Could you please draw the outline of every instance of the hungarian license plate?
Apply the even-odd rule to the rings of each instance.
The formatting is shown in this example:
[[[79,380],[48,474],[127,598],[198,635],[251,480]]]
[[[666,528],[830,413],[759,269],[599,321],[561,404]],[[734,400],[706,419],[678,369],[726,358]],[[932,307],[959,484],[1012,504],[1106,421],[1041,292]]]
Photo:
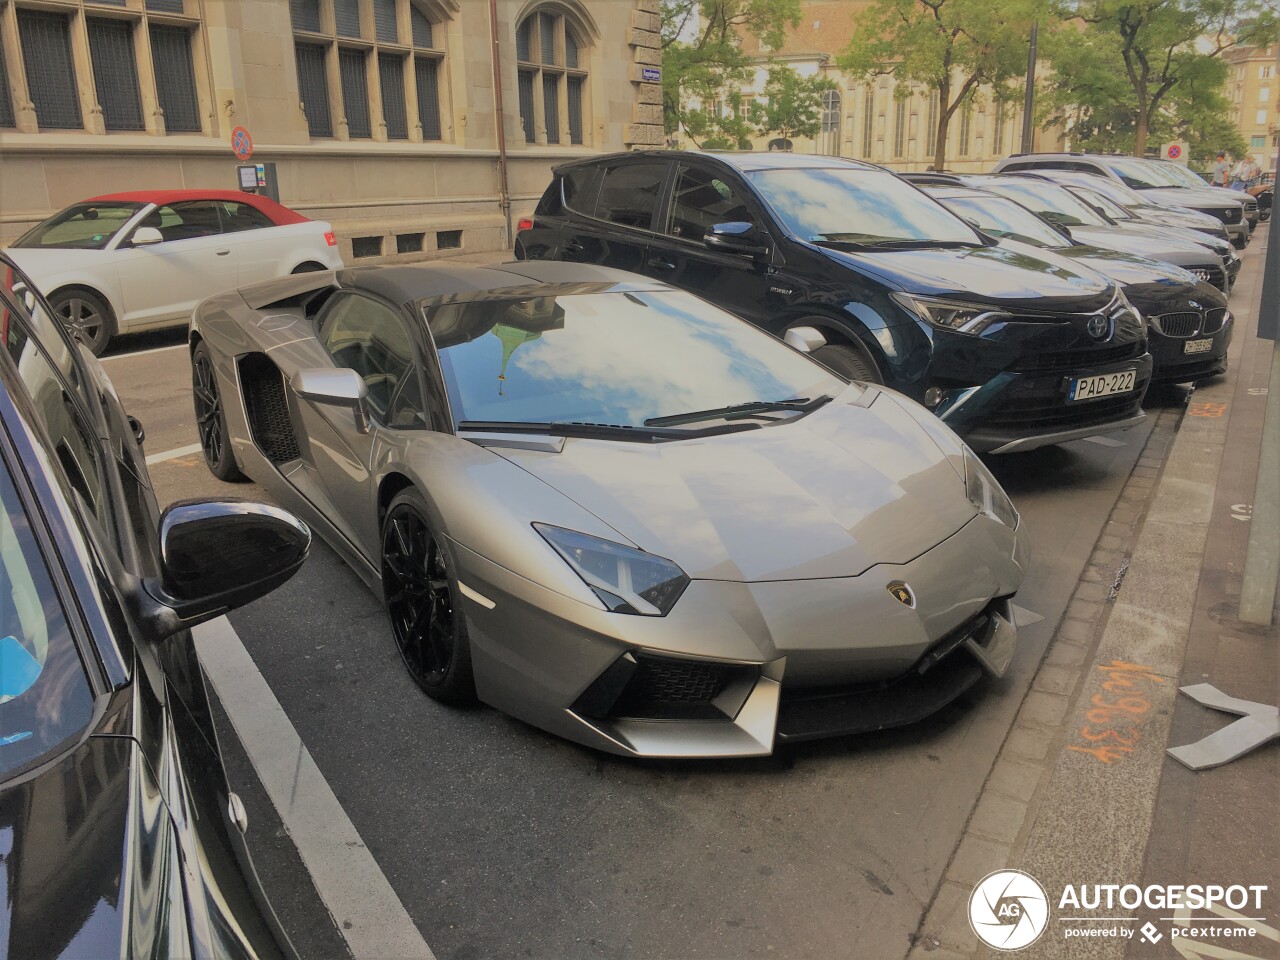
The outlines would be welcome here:
[[[1207,352],[1213,347],[1213,338],[1205,339],[1189,340],[1184,343],[1184,355],[1197,354]]]
[[[1069,401],[1089,400],[1133,391],[1136,383],[1136,370],[1130,369],[1112,373],[1076,378],[1071,381],[1068,396]]]

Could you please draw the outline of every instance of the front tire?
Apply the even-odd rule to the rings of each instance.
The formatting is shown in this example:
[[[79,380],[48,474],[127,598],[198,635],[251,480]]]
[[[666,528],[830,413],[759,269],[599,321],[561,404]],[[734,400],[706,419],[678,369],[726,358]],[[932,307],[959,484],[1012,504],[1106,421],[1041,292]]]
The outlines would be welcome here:
[[[426,501],[418,491],[409,487],[393,500],[384,519],[382,538],[382,573],[384,601],[398,650],[410,676],[427,695],[442,702],[457,705],[474,704],[476,697],[470,650],[456,582],[440,538],[430,528]]]
[[[192,353],[192,381],[194,410],[201,448],[210,472],[217,478],[226,482],[242,482],[247,479],[237,465],[231,446],[222,402],[210,350],[202,340]]]
[[[824,345],[812,353],[813,358],[837,374],[847,379],[880,385],[884,382],[873,363],[857,349],[845,344],[836,343]]]
[[[55,292],[50,299],[50,305],[59,320],[75,338],[84,343],[95,356],[101,356],[116,331],[116,323],[113,311],[103,297],[85,288],[68,288]]]

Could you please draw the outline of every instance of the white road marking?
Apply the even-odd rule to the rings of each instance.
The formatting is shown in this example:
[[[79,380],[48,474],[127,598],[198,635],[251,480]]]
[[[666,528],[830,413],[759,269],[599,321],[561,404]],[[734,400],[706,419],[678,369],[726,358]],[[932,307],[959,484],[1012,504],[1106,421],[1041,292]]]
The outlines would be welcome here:
[[[1121,447],[1126,445],[1123,441],[1119,441],[1107,436],[1093,436],[1084,438],[1085,441],[1109,447]]]
[[[354,957],[390,957],[418,960],[436,960],[391,885],[371,855],[236,632],[224,616],[192,630],[202,664],[282,822]]]
[[[1044,620],[1044,617],[1018,605],[1015,603],[1012,610],[1014,617],[1015,626],[1022,627],[1027,626]]]
[[[148,466],[196,453],[202,450],[200,443],[196,443],[162,452],[146,456],[146,463]]]
[[[101,362],[108,362],[116,360],[125,360],[160,352],[182,349],[188,349],[188,344],[184,343],[169,346],[153,348],[127,353],[117,354],[105,357],[99,358]]]
[[[483,606],[487,609],[493,609],[497,606],[495,602],[460,581],[458,582],[459,592]]]

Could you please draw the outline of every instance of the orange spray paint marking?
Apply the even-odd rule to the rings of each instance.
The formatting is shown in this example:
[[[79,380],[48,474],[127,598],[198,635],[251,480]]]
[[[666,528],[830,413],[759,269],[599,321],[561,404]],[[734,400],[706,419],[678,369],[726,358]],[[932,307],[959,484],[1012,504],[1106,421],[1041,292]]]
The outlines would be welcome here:
[[[1187,412],[1189,416],[1195,417],[1218,418],[1224,416],[1228,406],[1226,403],[1199,402],[1189,404]]]
[[[1164,684],[1165,679],[1155,674],[1151,667],[1114,660],[1109,664],[1101,664],[1096,667],[1105,679],[1101,683],[1102,692],[1093,694],[1090,699],[1091,708],[1085,714],[1086,724],[1079,729],[1078,736],[1089,745],[1068,745],[1068,749],[1090,755],[1101,762],[1110,764],[1130,754],[1141,739],[1141,725],[1153,704],[1140,692],[1145,684]]]

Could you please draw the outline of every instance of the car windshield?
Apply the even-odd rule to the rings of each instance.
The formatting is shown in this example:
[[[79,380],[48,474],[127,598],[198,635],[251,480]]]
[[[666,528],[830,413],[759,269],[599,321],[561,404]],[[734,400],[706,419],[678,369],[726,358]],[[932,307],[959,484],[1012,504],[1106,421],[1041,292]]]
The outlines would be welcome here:
[[[1148,161],[1148,165],[1154,167],[1165,176],[1180,186],[1195,188],[1202,188],[1207,186],[1206,181],[1200,177],[1188,168],[1175,163],[1159,161]]]
[[[762,170],[749,174],[754,185],[792,235],[811,242],[841,242],[869,246],[927,246],[951,244],[981,246],[981,240],[968,225],[914,187],[885,171],[856,168],[798,168]]]
[[[12,245],[19,248],[104,249],[117,232],[141,209],[142,203],[83,203],[71,206],[31,229]]]
[[[980,183],[982,187],[1009,197],[1041,216],[1063,226],[1108,226],[1108,222],[1095,211],[1065,188],[1054,183],[1009,177]]]
[[[983,232],[1000,239],[1009,239],[1042,248],[1064,248],[1070,246],[1070,241],[1034,213],[1011,200],[1001,197],[989,196],[975,197],[943,197],[942,202],[955,213],[976,223]]]
[[[1124,207],[1114,202],[1099,192],[1088,188],[1080,187],[1069,187],[1070,192],[1111,219],[1117,221],[1134,220],[1139,219]]]
[[[1128,186],[1138,190],[1182,185],[1172,178],[1163,170],[1136,158],[1108,158],[1106,164]]]
[[[94,700],[78,652],[32,529],[32,521],[19,500],[7,465],[0,459],[0,780],[33,764],[81,733],[90,721]]]
[[[582,423],[643,427],[648,420],[756,401],[778,401],[834,395],[844,384],[814,362],[778,342],[775,338],[686,292],[665,291],[556,293],[524,299],[481,299],[427,308],[428,324],[438,351],[455,422]]]
[[[1134,207],[1149,206],[1148,201],[1130,187],[1110,179],[1090,174],[1069,174],[1061,178],[1061,182],[1084,188],[1108,198],[1115,204],[1126,207]]]

